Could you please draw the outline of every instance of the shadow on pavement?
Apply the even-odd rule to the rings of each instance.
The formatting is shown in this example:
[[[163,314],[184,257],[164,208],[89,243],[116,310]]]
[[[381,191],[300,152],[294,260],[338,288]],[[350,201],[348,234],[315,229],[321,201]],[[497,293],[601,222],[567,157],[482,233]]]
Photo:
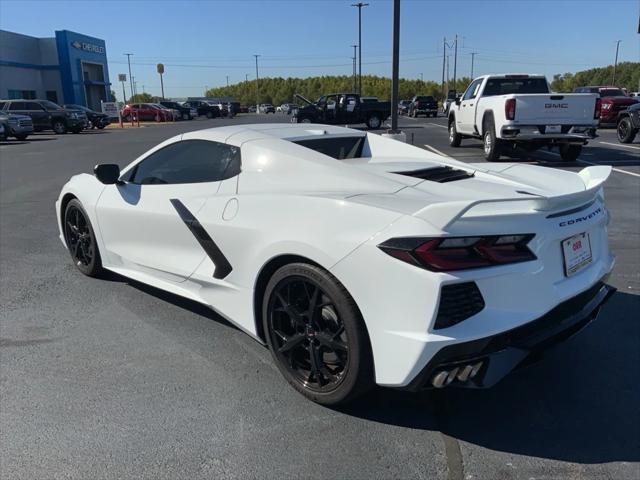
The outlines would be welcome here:
[[[415,429],[438,430],[456,439],[496,451],[587,464],[619,461],[640,462],[640,389],[637,382],[640,377],[640,324],[637,320],[637,313],[640,309],[640,297],[617,292],[604,308],[600,317],[583,331],[548,353],[541,362],[513,373],[491,390],[455,390],[427,391],[417,394],[379,388],[350,407],[342,409],[343,413],[372,421]]]

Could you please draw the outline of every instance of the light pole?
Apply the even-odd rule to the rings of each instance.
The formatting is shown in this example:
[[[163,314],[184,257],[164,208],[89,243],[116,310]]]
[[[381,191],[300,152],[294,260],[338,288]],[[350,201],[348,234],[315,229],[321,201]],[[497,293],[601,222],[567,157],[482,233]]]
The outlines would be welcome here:
[[[229,75],[226,75],[226,84],[228,88],[229,85]]]
[[[350,6],[358,8],[358,43],[359,59],[358,88],[358,93],[362,96],[362,39],[361,35],[362,31],[362,15],[361,17],[362,8],[368,6],[368,3],[359,2]]]
[[[420,77],[420,81],[423,82],[423,73],[419,73]]]
[[[470,76],[472,81],[474,77],[474,75],[473,77],[474,69],[474,59],[476,54],[477,56],[477,52],[472,52],[471,54],[470,52],[471,58],[471,74]]]
[[[621,40],[617,40],[616,43],[616,51],[614,64],[612,81],[612,85],[615,86],[615,81],[616,73],[618,58],[619,49],[619,45],[621,42]]]
[[[259,113],[259,77],[258,64],[258,60],[259,54],[254,54],[255,59],[256,73],[256,113]]]
[[[357,90],[357,78],[356,63],[357,55],[356,51],[357,45],[352,45],[350,46],[354,49],[353,52],[352,62],[353,70],[353,88],[354,94]]]
[[[399,90],[399,54],[400,32],[400,0],[394,0],[393,5],[393,49],[392,72],[392,84],[391,107],[391,130],[389,133],[394,134],[398,133],[398,107],[397,109]]]
[[[130,57],[134,54],[128,53],[123,54],[127,56],[128,63],[128,67],[130,83],[130,88],[133,96],[133,78],[131,72],[131,68]]]
[[[456,92],[457,93],[456,81],[457,67],[457,52],[458,40],[458,36],[456,33],[455,38],[454,59],[453,83],[453,88]]]

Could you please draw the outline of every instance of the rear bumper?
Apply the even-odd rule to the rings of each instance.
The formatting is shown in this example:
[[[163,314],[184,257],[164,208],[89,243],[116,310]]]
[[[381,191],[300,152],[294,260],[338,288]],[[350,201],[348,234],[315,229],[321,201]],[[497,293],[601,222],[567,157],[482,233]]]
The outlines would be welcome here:
[[[596,127],[591,125],[585,126],[581,126],[563,127],[562,133],[546,133],[546,126],[528,125],[508,125],[501,128],[500,139],[507,141],[533,141],[547,144],[560,143],[578,143],[582,144],[596,137]]]
[[[565,301],[543,316],[516,328],[488,337],[447,346],[438,351],[423,369],[404,389],[412,391],[433,388],[432,382],[439,372],[450,372],[457,368],[460,374],[466,366],[478,366],[473,377],[460,380],[454,375],[449,387],[486,388],[493,386],[513,370],[539,359],[545,350],[571,337],[595,319],[604,303],[615,293],[616,289],[600,281],[591,288]]]

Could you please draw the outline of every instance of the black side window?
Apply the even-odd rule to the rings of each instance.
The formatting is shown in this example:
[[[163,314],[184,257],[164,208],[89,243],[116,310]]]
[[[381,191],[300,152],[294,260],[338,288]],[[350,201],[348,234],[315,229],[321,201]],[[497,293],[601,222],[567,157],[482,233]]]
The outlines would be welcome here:
[[[230,178],[239,174],[241,165],[240,148],[216,142],[201,140],[185,140],[165,147],[150,155],[136,166],[129,177],[129,182],[137,184],[176,184],[214,182]]]
[[[9,105],[9,110],[12,111],[27,110],[25,102],[11,102],[10,107]]]

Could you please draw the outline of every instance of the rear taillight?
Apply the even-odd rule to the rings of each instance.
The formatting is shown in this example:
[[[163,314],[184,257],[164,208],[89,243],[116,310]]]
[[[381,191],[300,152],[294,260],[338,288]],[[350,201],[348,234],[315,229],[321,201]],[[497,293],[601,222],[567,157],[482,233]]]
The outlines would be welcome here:
[[[505,116],[507,120],[514,120],[515,118],[516,106],[516,99],[511,98],[513,99],[507,99],[505,102]]]
[[[594,119],[599,119],[601,115],[602,103],[602,102],[601,98],[596,98],[594,113]]]
[[[528,242],[533,238],[535,234],[518,234],[514,235],[479,236],[475,237],[445,237],[433,238],[413,237],[393,238],[377,246],[384,252],[407,263],[434,271],[450,271],[499,265],[535,260],[536,257],[527,246]]]

